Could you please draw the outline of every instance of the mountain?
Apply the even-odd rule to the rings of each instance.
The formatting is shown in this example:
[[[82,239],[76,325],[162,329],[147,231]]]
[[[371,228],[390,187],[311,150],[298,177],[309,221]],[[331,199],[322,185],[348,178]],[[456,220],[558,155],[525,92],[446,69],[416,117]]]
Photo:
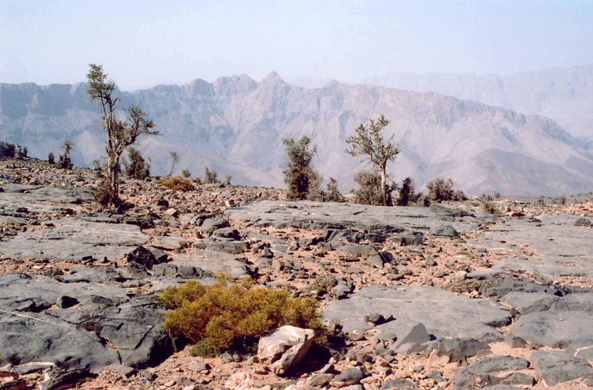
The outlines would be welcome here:
[[[507,108],[525,114],[542,115],[552,119],[574,136],[587,141],[593,141],[593,65],[578,67],[545,69],[540,71],[514,74],[507,76],[492,74],[481,75],[471,74],[431,74],[393,73],[367,78],[365,82],[373,85],[419,92],[432,92]]]
[[[282,170],[286,167],[285,151],[282,145],[282,138],[308,136],[319,149],[313,164],[324,176],[337,178],[343,191],[354,188],[353,176],[356,171],[370,166],[344,153],[346,139],[361,124],[382,114],[392,121],[386,131],[401,147],[402,152],[388,169],[390,178],[399,181],[410,175],[421,188],[429,180],[438,176],[451,177],[457,187],[471,194],[499,192],[508,195],[566,194],[593,190],[593,159],[577,141],[552,120],[541,116],[526,116],[508,109],[431,93],[421,93],[364,85],[348,85],[333,81],[318,89],[307,89],[287,84],[274,72],[259,83],[244,75],[218,78],[213,84],[199,79],[185,85],[160,85],[150,89],[127,92],[117,91],[126,106],[139,102],[163,135],[141,139],[140,150],[151,159],[154,173],[167,174],[170,166],[169,151],[176,151],[182,156],[175,172],[186,168],[200,176],[205,166],[218,170],[221,177],[232,174],[234,183],[284,187]],[[0,84],[0,139],[27,146],[31,155],[46,159],[49,150],[59,154],[64,137],[76,142],[73,157],[75,163],[87,165],[104,154],[103,143],[106,137],[101,127],[98,105],[86,98],[86,84],[41,86],[30,84]]]

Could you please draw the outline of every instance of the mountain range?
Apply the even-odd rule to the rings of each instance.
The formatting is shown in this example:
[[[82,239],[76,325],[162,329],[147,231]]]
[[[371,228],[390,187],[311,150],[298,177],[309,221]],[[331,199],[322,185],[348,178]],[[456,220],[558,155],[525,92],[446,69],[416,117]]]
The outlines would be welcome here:
[[[541,115],[551,118],[571,134],[579,139],[590,143],[593,138],[593,65],[579,67],[561,68],[553,68],[536,71],[513,74],[505,76],[496,74],[440,74],[394,73],[369,77],[364,82],[374,85],[419,92],[432,92],[451,96],[466,100],[478,101],[486,104],[508,108],[524,114]]]
[[[266,186],[285,187],[282,170],[286,168],[286,155],[281,139],[307,135],[318,149],[313,165],[326,178],[335,177],[343,191],[356,187],[352,177],[358,170],[371,168],[368,164],[345,154],[345,140],[360,124],[384,114],[391,122],[386,131],[402,149],[395,162],[387,167],[391,179],[399,181],[410,175],[420,189],[429,180],[439,176],[452,178],[457,188],[472,194],[499,192],[508,195],[557,195],[593,191],[593,159],[581,140],[576,139],[553,120],[540,115],[526,115],[510,109],[428,92],[414,92],[371,85],[351,85],[333,81],[321,88],[311,89],[290,85],[273,72],[259,83],[245,75],[222,77],[211,83],[198,79],[186,85],[162,85],[132,92],[117,91],[125,106],[139,103],[161,132],[160,136],[140,139],[139,149],[152,160],[152,172],[163,175],[170,171],[169,151],[175,151],[182,157],[174,173],[187,169],[200,176],[206,166],[218,171],[220,176],[233,175],[233,183]],[[0,84],[0,139],[26,146],[32,156],[46,158],[49,151],[59,154],[64,138],[74,140],[73,161],[81,165],[89,165],[104,154],[105,131],[101,128],[99,107],[86,96],[87,84],[41,86],[26,84]]]

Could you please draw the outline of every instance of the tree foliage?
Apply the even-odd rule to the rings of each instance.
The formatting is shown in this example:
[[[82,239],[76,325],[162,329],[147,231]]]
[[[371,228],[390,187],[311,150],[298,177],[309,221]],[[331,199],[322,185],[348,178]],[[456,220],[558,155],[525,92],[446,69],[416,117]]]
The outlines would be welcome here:
[[[177,152],[172,151],[170,153],[171,163],[171,165],[172,163],[170,172],[168,176],[172,176],[172,174],[176,165],[179,161],[179,156]]]
[[[160,132],[153,130],[155,123],[145,118],[146,114],[141,109],[139,104],[124,109],[128,116],[123,120],[118,119],[116,113],[117,109],[121,104],[121,98],[113,96],[117,86],[114,81],[108,79],[101,65],[91,64],[87,77],[89,84],[88,93],[92,101],[98,101],[102,112],[102,125],[108,134],[106,146],[107,158],[106,171],[109,187],[111,203],[116,203],[119,198],[119,168],[121,155],[127,147],[134,144],[140,135],[156,135]]]
[[[67,139],[65,139],[62,148],[64,151],[64,153],[60,155],[57,164],[56,162],[56,167],[62,169],[70,169],[73,167],[73,163],[71,161],[71,152],[75,144],[71,141]]]
[[[329,181],[327,185],[326,194],[326,201],[331,202],[344,202],[344,198],[340,192],[338,188],[338,184],[337,180],[331,177],[330,177]]]
[[[381,184],[381,174],[374,172],[358,172],[354,178],[355,182],[361,187],[355,191],[355,202],[360,204],[375,205],[392,205],[392,199],[391,192],[395,189],[395,185],[389,186]]]
[[[16,154],[16,148],[15,144],[9,143],[4,141],[0,141],[0,158],[14,158]]]
[[[452,179],[437,178],[432,180],[427,183],[427,188],[429,192],[428,196],[431,200],[435,202],[450,201],[462,201],[467,199],[464,193],[460,190],[456,191],[453,190],[453,183]]]
[[[311,164],[313,158],[317,150],[316,146],[312,148],[310,146],[311,141],[306,135],[297,140],[291,138],[283,139],[283,144],[285,145],[289,161],[287,170],[283,171],[285,177],[285,181],[288,185],[288,194],[287,196],[289,200],[302,200],[307,199],[312,182],[318,178],[318,174],[312,169]]]
[[[215,184],[220,182],[218,178],[218,172],[215,170],[211,170],[207,167],[205,167],[205,171],[204,182],[207,184]]]
[[[150,164],[147,163],[140,152],[140,151],[132,147],[128,147],[127,149],[129,161],[128,163],[122,156],[122,162],[124,166],[126,175],[130,178],[140,180],[144,180],[150,176]]]
[[[386,181],[387,176],[386,171],[387,162],[394,161],[397,155],[400,151],[397,145],[392,143],[393,135],[385,141],[384,134],[385,128],[391,123],[382,115],[375,121],[371,119],[368,126],[361,124],[356,130],[356,135],[348,137],[346,141],[349,145],[345,152],[355,157],[362,156],[370,162],[380,173],[382,204],[388,206],[388,191]]]

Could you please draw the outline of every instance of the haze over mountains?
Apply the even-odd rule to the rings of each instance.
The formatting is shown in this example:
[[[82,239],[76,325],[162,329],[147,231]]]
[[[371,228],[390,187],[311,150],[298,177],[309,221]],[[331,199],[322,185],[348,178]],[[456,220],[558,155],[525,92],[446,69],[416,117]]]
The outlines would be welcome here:
[[[524,114],[533,114],[546,116],[554,120],[575,137],[590,141],[593,137],[593,64],[588,66],[565,68],[554,68],[505,76],[494,74],[479,75],[475,74],[431,74],[393,73],[370,77],[364,81],[373,85],[419,92],[433,92],[511,109]]]
[[[274,72],[259,83],[244,75],[218,78],[213,84],[199,79],[187,85],[163,85],[130,93],[120,92],[126,106],[138,101],[163,135],[141,140],[140,150],[152,160],[154,174],[166,174],[170,170],[169,151],[176,151],[183,157],[174,172],[187,168],[195,175],[202,175],[205,166],[218,170],[221,176],[232,175],[235,183],[284,187],[282,171],[287,164],[282,138],[308,135],[319,149],[313,165],[327,178],[337,178],[343,191],[354,187],[353,176],[357,170],[370,167],[344,153],[346,139],[359,125],[382,114],[393,121],[386,132],[400,145],[402,152],[388,170],[391,179],[399,181],[410,175],[420,187],[436,176],[451,177],[458,187],[471,194],[499,192],[504,194],[553,195],[593,191],[593,160],[581,142],[576,140],[557,123],[543,116],[527,116],[512,110],[428,92],[422,93],[365,85],[348,85],[333,81],[319,89],[308,89],[287,84]],[[74,163],[87,165],[104,154],[105,133],[101,127],[98,106],[87,99],[85,84],[40,86],[29,84],[0,84],[0,139],[27,146],[31,155],[45,159],[50,151],[58,154],[64,138],[75,140]],[[591,102],[590,72],[579,70],[577,76],[568,76],[570,69],[560,77],[545,78],[548,88],[536,88],[528,81],[485,81],[476,76],[475,81],[459,76],[454,83],[444,76],[435,78],[434,85],[476,100],[490,99],[496,106],[515,105],[520,109],[552,112],[577,100],[582,107]],[[586,135],[587,116],[569,122],[570,114],[565,114],[566,122],[575,135]],[[419,89],[434,82],[411,76],[407,89]],[[380,83],[403,83],[403,76],[391,76]],[[522,86],[530,97],[520,98]]]

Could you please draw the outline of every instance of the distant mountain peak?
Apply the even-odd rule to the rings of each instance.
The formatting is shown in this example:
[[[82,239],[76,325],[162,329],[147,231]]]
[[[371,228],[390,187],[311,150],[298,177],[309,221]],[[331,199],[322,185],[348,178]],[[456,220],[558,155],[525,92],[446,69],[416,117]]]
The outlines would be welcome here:
[[[263,81],[264,82],[275,82],[279,81],[284,82],[278,73],[274,71],[273,71],[269,73]]]

